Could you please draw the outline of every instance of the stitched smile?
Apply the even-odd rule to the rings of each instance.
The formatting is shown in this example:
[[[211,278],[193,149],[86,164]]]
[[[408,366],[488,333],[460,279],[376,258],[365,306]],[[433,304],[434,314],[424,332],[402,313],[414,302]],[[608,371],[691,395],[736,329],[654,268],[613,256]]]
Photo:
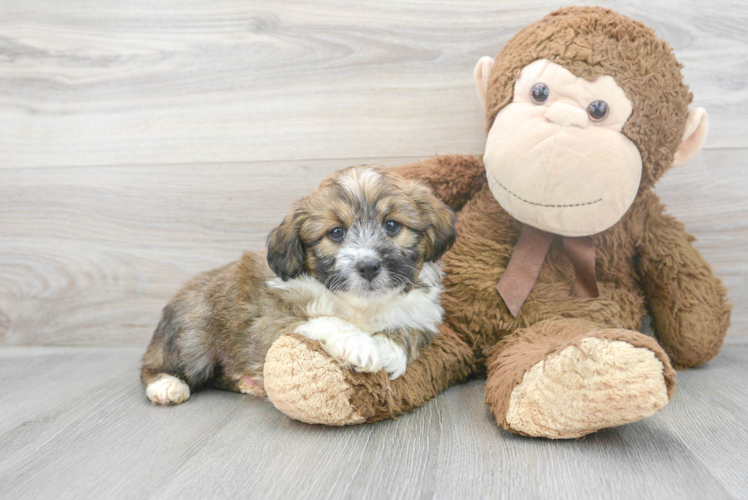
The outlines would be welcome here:
[[[525,199],[514,193],[497,180],[495,176],[491,173],[490,175],[497,184],[508,193],[523,202],[536,206],[555,208],[577,207],[591,205],[602,201],[602,198],[592,201],[583,203],[569,204],[543,204],[530,201]]]

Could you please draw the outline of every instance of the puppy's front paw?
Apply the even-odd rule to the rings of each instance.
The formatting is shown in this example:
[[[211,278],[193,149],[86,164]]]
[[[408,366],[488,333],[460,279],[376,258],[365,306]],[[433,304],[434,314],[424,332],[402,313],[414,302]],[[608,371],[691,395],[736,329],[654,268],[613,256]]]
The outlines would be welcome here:
[[[382,367],[379,350],[374,340],[368,335],[364,333],[340,332],[342,333],[332,334],[323,344],[324,349],[342,363],[360,372],[364,372],[373,373],[379,371]]]
[[[295,329],[295,332],[313,340],[325,341],[332,335],[337,335],[345,333],[356,334],[364,334],[361,330],[354,325],[338,317],[322,316],[310,320],[302,324]]]
[[[388,337],[382,334],[378,334],[373,337],[378,349],[382,365],[389,375],[390,380],[396,379],[403,375],[406,371],[408,362],[406,354],[403,348]]]
[[[373,339],[354,325],[337,317],[319,317],[308,321],[297,328],[295,332],[315,340],[319,340],[326,351],[340,362],[360,372],[378,372],[381,368],[379,350]]]

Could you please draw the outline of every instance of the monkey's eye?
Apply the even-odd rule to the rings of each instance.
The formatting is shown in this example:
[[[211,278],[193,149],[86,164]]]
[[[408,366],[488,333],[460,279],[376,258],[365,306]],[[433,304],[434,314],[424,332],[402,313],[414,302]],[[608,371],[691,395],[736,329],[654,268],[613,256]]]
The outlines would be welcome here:
[[[336,227],[328,232],[328,236],[332,241],[337,242],[341,242],[345,238],[346,234],[346,230],[341,227]]]
[[[550,89],[546,84],[542,83],[537,83],[532,87],[531,94],[531,100],[536,104],[541,104],[545,103],[548,99],[550,95]]]
[[[604,120],[607,116],[609,112],[609,108],[606,102],[601,100],[596,100],[589,104],[587,110],[590,120],[597,122]]]
[[[400,231],[402,226],[399,222],[389,219],[384,222],[384,229],[388,236],[396,236]]]

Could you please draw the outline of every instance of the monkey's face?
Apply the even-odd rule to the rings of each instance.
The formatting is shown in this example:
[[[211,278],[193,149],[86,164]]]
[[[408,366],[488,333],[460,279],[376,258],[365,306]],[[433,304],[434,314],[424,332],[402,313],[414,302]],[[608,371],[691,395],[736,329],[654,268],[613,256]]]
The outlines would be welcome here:
[[[632,111],[631,103],[612,77],[604,76],[593,82],[578,78],[558,64],[542,59],[525,66],[514,86],[513,100],[498,113],[488,135],[484,159],[490,189],[501,206],[519,221],[549,232],[566,236],[584,236],[599,233],[616,223],[625,213],[635,199],[642,175],[642,159],[637,146],[621,132]]]

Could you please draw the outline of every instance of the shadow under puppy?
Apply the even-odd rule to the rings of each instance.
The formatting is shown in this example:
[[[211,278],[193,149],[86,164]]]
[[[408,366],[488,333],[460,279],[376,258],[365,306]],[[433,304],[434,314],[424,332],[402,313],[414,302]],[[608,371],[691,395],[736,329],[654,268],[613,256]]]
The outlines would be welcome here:
[[[141,378],[148,398],[155,404],[178,404],[189,398],[190,390],[209,384],[225,389],[264,397],[263,370],[266,353],[274,341],[284,332],[296,332],[317,341],[340,362],[361,372],[376,372],[384,368],[392,379],[401,376],[420,351],[434,336],[444,313],[440,303],[442,273],[435,261],[455,243],[455,214],[423,185],[377,167],[354,166],[329,175],[313,193],[299,201],[269,237],[267,257],[246,251],[240,260],[202,274],[187,283],[163,310],[163,315],[143,359]]]

